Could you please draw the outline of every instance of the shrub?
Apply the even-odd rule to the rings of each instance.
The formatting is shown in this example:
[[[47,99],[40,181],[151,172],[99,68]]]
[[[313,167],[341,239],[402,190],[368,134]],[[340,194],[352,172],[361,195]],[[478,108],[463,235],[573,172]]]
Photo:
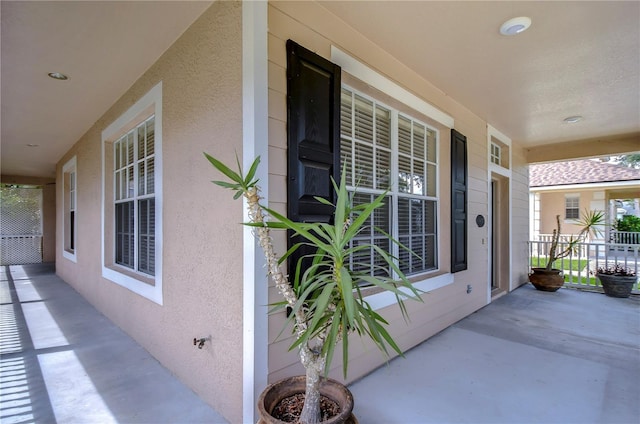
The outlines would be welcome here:
[[[619,231],[630,232],[640,232],[640,217],[631,215],[625,215],[621,218],[616,221],[615,229]]]

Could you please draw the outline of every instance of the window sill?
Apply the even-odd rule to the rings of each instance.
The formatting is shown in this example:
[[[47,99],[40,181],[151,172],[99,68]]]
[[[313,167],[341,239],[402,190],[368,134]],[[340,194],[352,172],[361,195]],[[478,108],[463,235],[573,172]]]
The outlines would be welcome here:
[[[451,273],[439,275],[433,277],[425,278],[418,280],[413,283],[414,287],[419,290],[425,292],[429,292],[453,283],[454,279]],[[396,303],[396,298],[394,294],[387,291],[376,293],[366,297],[366,300],[374,310],[378,310]]]
[[[107,279],[119,285],[160,305],[163,305],[162,287],[160,278],[157,276],[154,278],[146,277],[142,275],[125,269],[116,265],[105,265],[102,269],[102,276]]]
[[[63,250],[63,257],[75,263],[77,263],[77,258],[75,252],[70,252],[66,250]]]

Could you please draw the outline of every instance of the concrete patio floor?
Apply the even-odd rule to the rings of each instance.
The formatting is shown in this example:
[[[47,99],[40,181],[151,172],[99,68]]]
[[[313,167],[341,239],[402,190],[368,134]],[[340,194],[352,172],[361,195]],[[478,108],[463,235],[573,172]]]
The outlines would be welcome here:
[[[94,308],[71,287],[55,275],[53,263],[21,266],[2,267],[0,278],[1,319],[0,352],[0,420],[1,424],[18,423],[100,424],[113,423],[226,423],[224,419],[187,387],[179,381],[144,349]]]
[[[477,423],[640,423],[640,297],[613,299],[600,294],[564,289],[556,293],[537,292],[527,284],[454,325],[350,386],[356,400],[355,413],[361,424]],[[0,419],[1,423],[222,423],[226,421],[173,376],[135,342],[92,307],[74,290],[55,275],[52,264],[2,267],[0,274]]]
[[[640,424],[640,296],[624,299],[611,298],[599,293],[562,289],[555,293],[539,292],[528,283],[462,320],[406,353],[405,358],[398,358],[350,386],[356,401],[355,412],[361,423],[561,423],[566,424],[611,423]]]

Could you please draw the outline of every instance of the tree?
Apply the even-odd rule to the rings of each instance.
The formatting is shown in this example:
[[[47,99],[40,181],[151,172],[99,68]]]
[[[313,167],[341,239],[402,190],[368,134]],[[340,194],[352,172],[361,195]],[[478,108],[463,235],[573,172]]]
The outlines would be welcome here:
[[[3,184],[0,187],[0,218],[2,233],[4,235],[27,234],[36,234],[41,232],[41,191],[40,187]]]
[[[614,226],[617,231],[630,232],[640,232],[640,217],[629,215],[624,215],[622,218],[617,220]]]
[[[617,157],[620,164],[625,166],[637,169],[640,169],[640,153],[633,153],[635,154],[630,154]]]

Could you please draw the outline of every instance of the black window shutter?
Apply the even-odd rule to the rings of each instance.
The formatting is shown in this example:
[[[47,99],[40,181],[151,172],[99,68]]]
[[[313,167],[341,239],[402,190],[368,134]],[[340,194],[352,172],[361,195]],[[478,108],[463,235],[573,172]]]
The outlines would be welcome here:
[[[340,114],[341,68],[337,65],[288,39],[287,44],[287,88],[288,186],[287,190],[288,218],[298,222],[330,222],[334,209],[317,201],[314,197],[321,197],[333,202],[335,195],[331,181],[331,176],[338,182],[340,175]],[[293,276],[293,267],[301,256],[311,253],[308,249],[301,249],[295,257],[290,257],[289,275]],[[289,239],[290,246],[298,240]]]
[[[453,273],[467,269],[467,223],[468,219],[467,202],[467,188],[468,184],[467,161],[467,140],[465,136],[453,129],[451,132],[451,272]]]

